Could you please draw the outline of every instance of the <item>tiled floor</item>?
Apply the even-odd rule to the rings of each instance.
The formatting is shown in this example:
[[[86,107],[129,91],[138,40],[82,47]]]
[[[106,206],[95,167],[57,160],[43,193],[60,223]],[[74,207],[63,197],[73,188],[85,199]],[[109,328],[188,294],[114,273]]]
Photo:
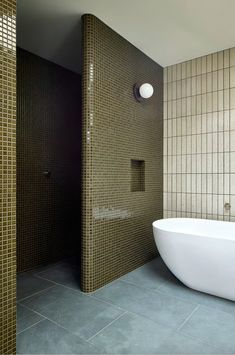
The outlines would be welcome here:
[[[79,288],[79,274],[75,263],[63,262],[31,272],[21,274],[18,278],[18,317],[17,354],[24,354],[235,354],[235,302],[229,301],[204,294],[188,289],[175,279],[165,266],[161,259],[157,258],[153,261],[95,292],[91,294],[83,294]]]

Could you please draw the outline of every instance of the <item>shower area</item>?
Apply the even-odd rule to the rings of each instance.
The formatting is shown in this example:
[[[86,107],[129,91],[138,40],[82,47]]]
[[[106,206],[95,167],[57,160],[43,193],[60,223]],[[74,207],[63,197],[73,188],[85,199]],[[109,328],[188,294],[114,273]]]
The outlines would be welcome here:
[[[17,270],[21,273],[60,262],[66,263],[66,268],[71,267],[71,272],[75,270],[77,286],[85,292],[93,291],[139,266],[156,256],[156,251],[151,230],[152,221],[162,216],[162,119],[162,104],[162,68],[107,26],[93,15],[83,15],[82,20],[83,46],[82,50],[83,64],[82,74],[76,73],[21,48],[17,48],[17,261]],[[149,81],[156,89],[153,97],[145,102],[140,102],[135,99],[133,92],[133,85]],[[70,259],[73,265],[68,265]]]
[[[17,272],[27,271],[75,255],[79,258],[81,248],[80,243],[80,223],[81,210],[80,206],[81,196],[81,76],[60,66],[22,49],[17,47],[17,199]]]
[[[15,188],[16,200],[12,197],[11,204],[16,207],[16,214],[9,227],[11,238],[10,251],[14,246],[16,253],[5,262],[8,266],[8,278],[11,282],[12,302],[6,319],[11,318],[4,340],[11,334],[11,341],[1,343],[0,352],[14,354],[16,321],[15,288],[17,284],[17,330],[19,347],[26,342],[22,335],[28,327],[33,333],[34,325],[38,323],[37,334],[49,331],[41,315],[46,309],[49,313],[45,317],[59,323],[58,309],[70,307],[66,314],[81,312],[90,306],[76,301],[72,293],[77,292],[84,297],[86,292],[92,292],[153,259],[158,254],[152,235],[152,221],[163,217],[162,193],[163,93],[163,68],[152,60],[96,17],[92,15],[83,15],[81,28],[82,38],[82,73],[64,67],[18,45],[10,52],[1,47],[1,54],[12,57],[15,71],[9,76],[9,61],[4,62],[9,91],[10,79],[17,80],[16,101],[16,125],[14,132],[16,139],[16,173],[12,180]],[[151,99],[141,102],[136,100],[133,91],[134,86],[150,82],[156,90]],[[60,300],[61,296],[68,300],[49,308],[42,306],[52,298]],[[7,1],[8,11],[15,12],[15,1]],[[66,328],[70,327],[69,318]]]

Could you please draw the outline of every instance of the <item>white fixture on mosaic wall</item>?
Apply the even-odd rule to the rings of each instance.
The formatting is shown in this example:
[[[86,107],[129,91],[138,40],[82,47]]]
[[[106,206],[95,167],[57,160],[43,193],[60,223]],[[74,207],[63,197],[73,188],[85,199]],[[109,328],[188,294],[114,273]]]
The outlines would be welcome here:
[[[153,96],[154,90],[154,89],[152,85],[148,83],[144,83],[140,85],[136,84],[134,86],[134,95],[137,101],[142,101],[144,99],[148,99]]]

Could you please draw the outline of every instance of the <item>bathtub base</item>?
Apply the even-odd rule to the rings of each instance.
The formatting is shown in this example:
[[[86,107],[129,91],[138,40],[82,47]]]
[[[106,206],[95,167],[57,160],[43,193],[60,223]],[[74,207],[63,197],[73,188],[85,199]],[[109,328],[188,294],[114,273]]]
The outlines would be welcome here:
[[[179,219],[172,219],[160,220],[153,223],[154,236],[158,250],[163,260],[172,273],[184,284],[188,287],[198,291],[207,293],[219,297],[235,301],[235,224],[230,222],[224,222],[203,220]],[[224,238],[215,233],[219,231],[218,223],[225,223],[224,228]],[[211,231],[207,234],[202,235],[200,231],[207,229],[211,227]],[[186,222],[188,227],[181,227]],[[226,234],[226,228],[229,229]],[[212,237],[213,232],[216,234]]]

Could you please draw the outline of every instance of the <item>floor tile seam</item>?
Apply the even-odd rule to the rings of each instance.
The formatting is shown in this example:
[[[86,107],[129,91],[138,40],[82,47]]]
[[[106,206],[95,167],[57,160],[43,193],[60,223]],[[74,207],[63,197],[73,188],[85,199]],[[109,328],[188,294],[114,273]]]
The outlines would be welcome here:
[[[165,292],[160,289],[157,289],[155,290],[152,291],[156,293],[161,293],[159,294],[172,298],[182,301],[188,304],[195,305],[195,306],[198,305],[202,305],[199,302],[195,301],[189,301],[186,299],[182,297],[169,294],[170,293]]]
[[[53,269],[57,266],[58,268],[58,266],[68,270],[69,271],[70,269],[73,273],[74,272],[78,273],[77,269],[70,266],[66,266],[66,264],[63,264],[59,263],[61,264],[56,264],[51,267],[49,267],[44,270],[38,271],[37,273],[37,271],[32,275],[36,276],[40,276],[40,274],[42,274],[51,270],[52,269]]]
[[[111,302],[100,298],[92,295],[88,296],[93,299],[97,300],[110,306],[114,306],[113,307],[118,309],[124,312],[126,312],[133,313],[128,310],[115,304]],[[133,314],[135,314],[134,312]]]
[[[45,277],[43,277],[38,274],[36,275],[35,273],[35,277],[39,279],[45,280],[54,283],[52,284],[56,284],[61,285],[59,283]]]
[[[176,331],[176,328],[169,325],[164,324],[150,318],[143,314],[137,313],[134,312],[129,310],[116,305],[112,303],[101,299],[97,297],[91,296],[95,299],[101,301],[109,305],[117,308],[121,310],[134,316],[142,317],[147,320],[157,324],[158,325],[162,327],[168,328],[173,331]]]
[[[77,339],[83,343],[87,343],[88,345],[92,345],[94,347],[98,350],[102,350],[98,348],[93,344],[89,343],[86,339],[82,338],[78,335],[72,332],[68,329],[59,324],[51,319],[47,317],[43,316],[45,318],[41,320],[29,327],[17,334],[18,335],[42,322],[46,320],[54,324],[60,328],[61,328],[71,335],[75,336]],[[40,316],[41,314],[37,312]]]
[[[188,303],[200,305],[202,307],[203,307],[207,308],[211,310],[215,310],[231,315],[233,317],[235,317],[235,313],[234,315],[229,312],[230,311],[221,310],[220,308],[212,306],[212,305],[205,304],[200,301],[193,302],[189,301],[188,301],[183,297],[172,295],[162,290],[161,289],[162,285],[163,286],[163,283],[160,287],[160,289],[152,290],[153,292],[157,292],[156,291],[162,294],[184,301]],[[164,284],[169,283],[169,281],[166,281]],[[217,296],[210,295],[211,297],[215,297]],[[202,292],[201,292],[203,296],[204,293]],[[206,294],[205,292],[205,295],[209,295],[210,294]],[[201,291],[196,291],[199,292]],[[186,285],[185,287],[187,287]]]
[[[82,296],[80,295],[87,297],[88,300],[90,298],[97,301],[103,304],[107,304],[109,307],[122,312],[122,314],[123,314],[129,311],[120,307],[116,305],[111,303],[112,302],[107,302],[97,297],[90,296],[85,293],[79,292],[75,290],[74,289],[61,284],[57,284],[50,287],[51,288],[52,288],[56,286],[60,286],[66,289],[74,291],[76,294],[76,296]],[[18,304],[35,313],[42,316],[47,319],[52,321],[53,320],[49,318],[29,306],[24,304],[20,302],[25,300],[20,300],[16,302],[18,303]],[[46,289],[45,291],[47,291]]]
[[[19,332],[16,332],[16,334],[17,336],[33,327],[42,322],[46,320],[46,319],[44,316],[43,319],[41,319],[30,326],[27,327],[23,330]]]
[[[50,289],[56,286],[54,284],[50,286],[34,293],[28,296],[18,299],[17,302],[19,303],[31,297],[41,293]]]
[[[71,331],[71,330],[63,326],[50,318],[49,318],[41,313],[32,309],[29,307],[24,305],[25,308],[31,311],[32,311],[38,315],[44,317],[42,318],[45,318],[40,321],[47,320],[70,333],[71,334],[75,336],[82,341],[84,341],[94,346],[94,345],[88,342],[88,340]],[[122,316],[126,313],[128,313],[127,311],[123,311],[120,315],[111,322],[112,323],[116,320]],[[107,326],[111,324],[109,322],[109,324]],[[32,325],[33,326],[36,324]],[[93,339],[93,336],[92,337]]]
[[[71,287],[61,283],[56,282],[46,278],[40,276],[36,276],[37,278],[52,282],[54,285],[52,286],[58,285],[56,286],[61,286],[65,288],[69,289],[79,294],[84,294],[82,295],[88,296],[87,294],[83,292],[79,289],[77,290]]]
[[[50,320],[50,319],[41,313],[35,310],[27,305],[19,303],[21,306],[25,306],[23,307],[31,311],[44,318],[48,320]]]
[[[119,279],[115,281],[120,281],[137,287],[141,289],[144,289],[148,291],[151,291],[157,294],[159,293],[162,295],[179,300],[188,304],[204,307],[211,310],[216,310],[223,313],[228,314],[232,317],[235,317],[235,313],[234,315],[230,313],[229,312],[229,311],[222,310],[217,307],[214,307],[210,305],[205,304],[199,301],[189,301],[183,297],[172,295],[160,289],[164,284],[169,283],[169,281],[166,281],[159,285],[159,288],[153,289],[137,285],[128,281],[120,280]],[[95,296],[94,295],[94,294],[96,291],[93,292],[88,294],[84,293],[81,293],[88,296],[93,297],[104,302],[106,302],[112,305],[114,305],[113,303],[106,301]],[[99,289],[100,290],[104,288],[109,285],[106,285]],[[121,308],[123,307],[115,306]]]
[[[198,304],[200,305],[200,308],[204,309],[203,308],[212,311],[210,310],[217,311],[220,313],[223,313],[225,315],[229,316],[229,317],[234,319],[235,321],[235,314],[232,314],[226,311],[222,310],[218,308],[211,307],[207,305],[202,304]],[[234,302],[234,308],[235,306],[235,300]]]
[[[121,318],[126,314],[129,312],[126,311],[124,312],[118,316],[105,326],[96,333],[86,340],[89,342],[94,338],[101,333],[106,329],[110,327],[110,326]]]
[[[144,289],[148,291],[153,291],[158,290],[159,286],[160,287],[167,282],[169,281],[164,281],[159,285],[158,286],[156,289],[150,288],[145,286],[141,286],[136,283],[129,281],[123,280],[119,280],[119,281],[135,286],[141,289]]]
[[[195,308],[190,313],[186,318],[179,326],[176,330],[176,331],[180,331],[185,324],[190,320],[193,315],[200,307],[200,306],[198,303]]]
[[[145,289],[146,290],[154,293],[159,294],[172,298],[182,301],[188,304],[194,305],[198,305],[200,303],[196,302],[193,302],[189,301],[184,298],[178,296],[172,295],[169,294],[161,290],[160,287],[164,284],[170,281],[167,281],[165,282],[160,285],[155,289],[153,289],[141,286],[136,285],[132,283],[120,280],[122,282],[130,284],[135,286],[141,289]]]
[[[26,305],[22,303],[18,302],[17,302],[21,307],[31,311],[31,312],[37,314],[35,315],[40,315],[41,317],[46,318],[46,317],[40,314],[38,314],[40,313],[32,309]],[[29,318],[27,316],[26,315],[25,319]]]
[[[177,329],[175,332],[177,333],[185,336],[192,339],[192,340],[199,341],[203,344],[210,346],[216,347],[214,348],[217,349],[217,346],[213,346],[215,345],[213,344],[208,341],[206,341],[206,340],[199,337],[197,337],[187,333],[180,329]],[[235,354],[231,354],[229,355],[234,355]],[[230,354],[226,354],[228,355]]]
[[[33,311],[37,314],[43,317],[44,319],[40,321],[44,321],[47,320],[52,323],[61,328],[65,330],[69,333],[75,336],[80,340],[82,341],[86,341],[86,340],[82,338],[78,335],[74,333],[70,330],[60,324],[37,311]],[[24,307],[28,309],[29,310],[33,310],[30,307],[26,306]],[[33,324],[32,328],[34,326]],[[38,323],[40,323],[39,321]]]
[[[89,342],[99,334],[103,332],[101,331],[103,331],[109,327],[114,323],[121,318],[126,314],[129,312],[127,311],[125,311],[118,316],[105,326],[92,336],[86,340]]]
[[[100,298],[96,297],[89,293],[85,293],[80,290],[76,290],[76,289],[70,287],[63,284],[55,283],[56,284],[51,287],[59,286],[69,290],[73,291],[79,296],[85,296],[85,297],[94,299],[102,303],[109,304],[107,305],[114,307],[112,308],[116,309],[127,312],[127,310],[114,304],[110,302],[108,302]],[[20,305],[20,300],[19,303]]]
[[[199,341],[204,344],[210,346],[214,347],[216,351],[218,349],[218,345],[211,342],[205,339],[202,339],[202,338],[191,335],[181,330],[178,330],[180,331],[176,331],[183,335],[193,339],[197,341]],[[235,350],[233,353],[227,352],[225,353],[221,352],[217,354],[219,355],[225,354],[228,355],[233,355],[235,354]]]

